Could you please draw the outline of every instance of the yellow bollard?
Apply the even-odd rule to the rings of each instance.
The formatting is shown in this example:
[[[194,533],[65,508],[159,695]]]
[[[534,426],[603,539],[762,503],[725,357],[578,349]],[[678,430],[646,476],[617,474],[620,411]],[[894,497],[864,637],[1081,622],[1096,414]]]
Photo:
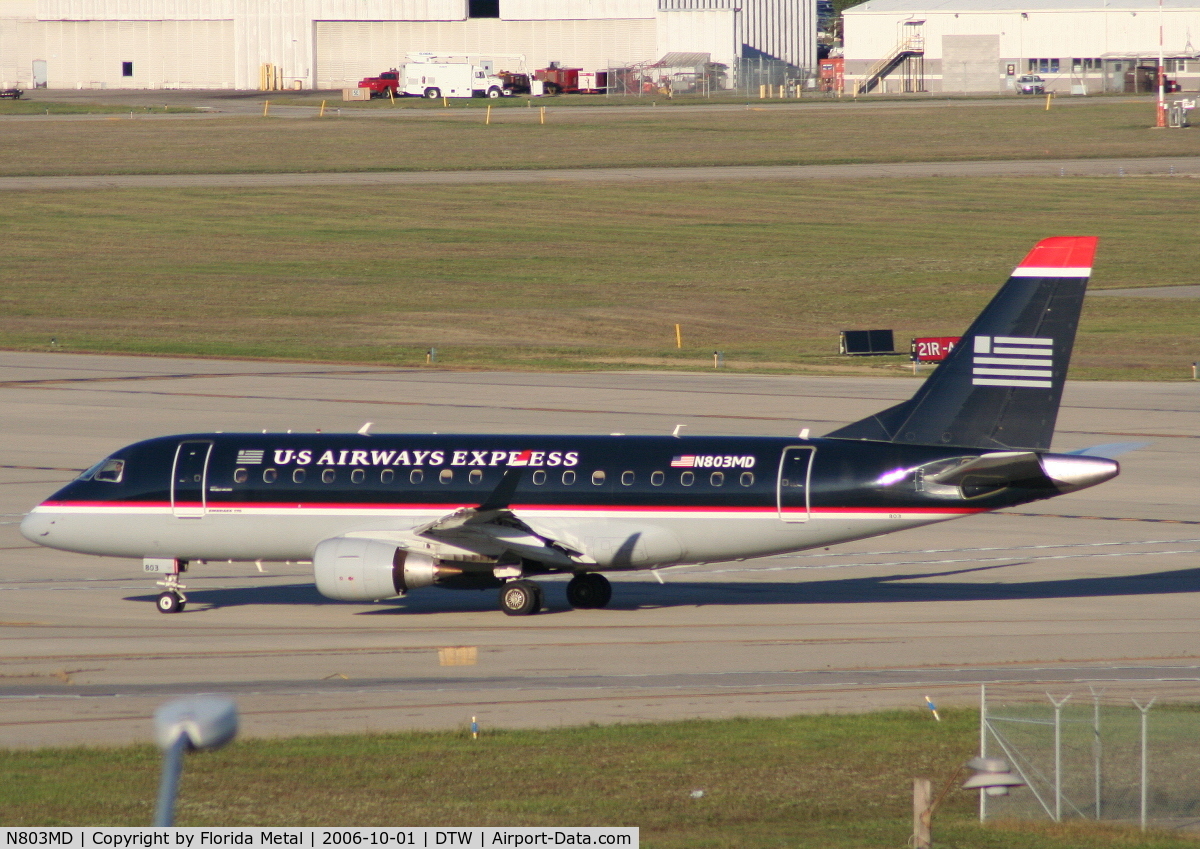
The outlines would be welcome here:
[[[765,84],[760,84],[760,99],[764,99],[767,97],[766,93],[767,87]]]
[[[389,86],[387,90],[388,92],[388,96],[390,101],[393,106],[395,105],[395,101],[394,90]]]
[[[448,98],[445,96],[443,96],[443,106],[444,108],[448,108]]]
[[[268,117],[269,105],[269,100],[264,101],[263,118]]]
[[[321,109],[320,113],[316,116],[319,118],[325,118],[325,102],[323,99],[321,102]]]
[[[546,108],[543,106],[539,107],[540,113],[540,124],[545,124],[545,120]]]
[[[490,118],[492,106],[491,104],[488,104],[486,110],[486,115],[485,124],[490,126]]]
[[[1046,92],[1046,98],[1045,111],[1050,111],[1053,94],[1052,92]]]
[[[677,344],[677,349],[682,349],[681,325],[677,323],[675,325],[676,342]]]

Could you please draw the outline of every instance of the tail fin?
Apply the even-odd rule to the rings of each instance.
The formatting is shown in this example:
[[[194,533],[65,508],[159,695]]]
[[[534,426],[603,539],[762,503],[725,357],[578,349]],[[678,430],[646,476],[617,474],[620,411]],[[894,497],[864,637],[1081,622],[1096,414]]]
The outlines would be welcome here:
[[[874,440],[904,444],[947,445],[989,449],[1049,449],[1097,241],[1095,237],[1051,237],[1038,243],[963,336],[958,345],[910,400],[825,435],[831,438]]]

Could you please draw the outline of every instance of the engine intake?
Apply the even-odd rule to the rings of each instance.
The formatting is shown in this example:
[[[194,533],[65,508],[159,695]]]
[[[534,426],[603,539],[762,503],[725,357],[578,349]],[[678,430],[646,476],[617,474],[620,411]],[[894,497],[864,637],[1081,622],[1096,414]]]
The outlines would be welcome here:
[[[442,580],[452,579],[463,572],[460,568],[443,565],[427,555],[400,548],[393,544],[376,540],[348,537],[335,537],[318,543],[313,556],[314,575],[319,592],[328,598],[347,601],[371,601],[400,596],[413,589],[430,586]]]

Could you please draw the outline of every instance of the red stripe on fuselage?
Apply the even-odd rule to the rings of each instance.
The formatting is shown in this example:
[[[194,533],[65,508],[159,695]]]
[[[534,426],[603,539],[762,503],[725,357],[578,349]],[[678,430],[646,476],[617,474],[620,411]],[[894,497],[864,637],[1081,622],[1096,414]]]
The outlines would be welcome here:
[[[476,507],[475,503],[321,503],[289,502],[209,502],[205,509],[218,511],[234,509],[247,510],[263,509],[278,510],[296,509],[361,510],[417,510],[425,512],[450,512],[467,507]],[[688,505],[673,506],[616,504],[608,505],[531,504],[511,505],[511,510],[550,511],[593,511],[597,512],[630,511],[649,513],[688,512],[765,513],[773,515],[779,513],[776,505],[745,507],[713,505],[708,506]],[[988,512],[987,508],[959,507],[838,507],[816,506],[811,508],[811,513],[832,514],[846,513],[969,514]],[[45,501],[41,506],[52,507],[126,508],[130,507],[172,509],[172,503],[164,501]],[[178,502],[175,506],[200,507],[200,502]],[[797,508],[787,508],[788,512],[804,512]]]

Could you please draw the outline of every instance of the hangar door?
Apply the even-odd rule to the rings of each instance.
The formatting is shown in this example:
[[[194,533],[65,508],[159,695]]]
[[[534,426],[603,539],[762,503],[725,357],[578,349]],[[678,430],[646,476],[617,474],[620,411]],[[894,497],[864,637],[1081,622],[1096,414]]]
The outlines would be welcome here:
[[[978,92],[995,93],[1001,89],[1001,70],[999,56],[999,35],[943,35],[942,40],[942,92]]]
[[[47,57],[47,83],[50,88],[232,88],[234,83],[233,22],[226,20],[141,20],[137,21],[56,21],[34,22],[25,25],[29,37],[21,48],[31,50],[30,59]]]

